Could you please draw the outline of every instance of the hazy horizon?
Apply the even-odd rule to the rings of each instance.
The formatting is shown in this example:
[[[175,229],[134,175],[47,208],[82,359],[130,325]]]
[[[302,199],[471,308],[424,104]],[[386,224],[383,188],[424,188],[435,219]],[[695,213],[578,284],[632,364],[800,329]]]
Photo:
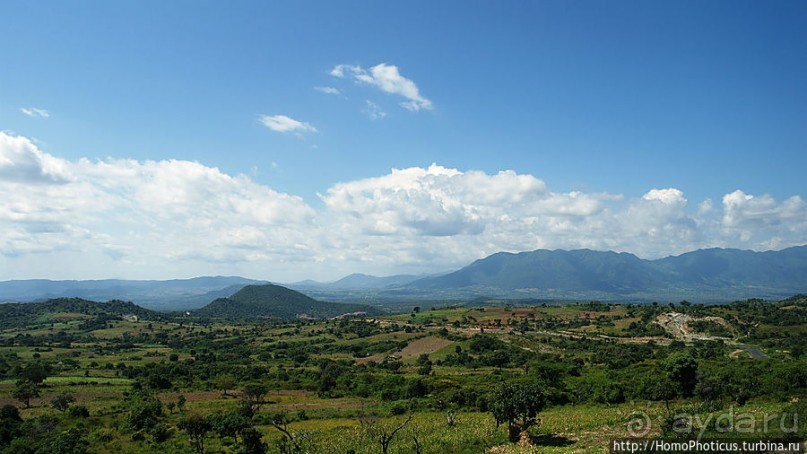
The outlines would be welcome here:
[[[334,283],[354,275],[362,275],[377,278],[385,278],[397,276],[428,276],[452,273],[477,261],[491,256],[487,255],[473,260],[454,269],[447,269],[429,272],[388,274],[375,274],[359,271],[347,273],[334,278],[316,279],[308,277],[292,281],[283,281],[264,276],[257,276],[222,274],[213,274],[169,277],[163,278],[141,278],[135,279],[117,276],[109,277],[94,277],[83,279],[54,279],[31,277],[33,278],[0,280],[0,282],[16,280],[22,281],[29,280],[74,281],[95,281],[118,280],[145,281],[157,281],[188,280],[213,277],[221,277],[226,278],[231,277],[262,281],[283,285],[307,282],[314,282],[323,284]],[[643,260],[653,260],[670,257],[674,257],[703,250],[712,249],[734,250],[756,252],[775,252],[797,247],[803,247],[807,244],[802,244],[779,249],[772,249],[756,251],[749,249],[723,248],[703,248],[672,255],[651,259],[639,256],[628,251],[599,250],[591,250],[597,252],[611,252],[619,254],[625,253],[633,255]],[[561,251],[590,250],[592,249],[538,249],[529,251],[500,251],[496,253],[517,254],[543,250],[550,251]]]

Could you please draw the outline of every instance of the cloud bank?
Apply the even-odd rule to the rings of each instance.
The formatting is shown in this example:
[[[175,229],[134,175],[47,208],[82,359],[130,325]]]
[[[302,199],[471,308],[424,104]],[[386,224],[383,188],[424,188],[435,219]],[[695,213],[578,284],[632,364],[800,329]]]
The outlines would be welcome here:
[[[280,193],[243,175],[232,176],[197,162],[176,160],[140,161],[121,159],[67,161],[41,151],[29,139],[0,132],[0,264],[6,278],[168,278],[207,274],[238,274],[281,281],[308,278],[329,279],[355,272],[386,274],[448,270],[498,251],[521,251],[542,248],[585,248],[634,252],[641,257],[653,258],[705,247],[734,247],[760,250],[807,244],[807,204],[798,195],[779,201],[767,195],[749,195],[740,190],[724,195],[719,204],[706,200],[692,206],[678,188],[651,188],[638,198],[609,193],[555,192],[536,176],[504,170],[494,174],[448,168],[439,165],[394,169],[385,175],[335,184],[322,194],[317,209],[296,195]]]

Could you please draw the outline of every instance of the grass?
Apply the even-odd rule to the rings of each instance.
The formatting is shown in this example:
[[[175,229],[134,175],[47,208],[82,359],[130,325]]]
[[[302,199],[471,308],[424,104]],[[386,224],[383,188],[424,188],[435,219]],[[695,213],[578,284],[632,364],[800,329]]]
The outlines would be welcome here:
[[[129,385],[134,381],[127,378],[101,377],[69,376],[52,376],[45,379],[44,384],[49,385],[78,384],[98,384],[121,385]]]
[[[424,453],[463,452],[483,452],[496,446],[497,452],[551,453],[608,452],[608,440],[631,437],[628,424],[630,417],[638,411],[645,412],[652,423],[648,435],[661,436],[660,422],[667,413],[663,404],[625,404],[611,406],[585,405],[553,407],[540,413],[541,424],[531,429],[535,445],[527,448],[506,444],[505,428],[496,426],[490,413],[468,412],[458,414],[456,426],[448,426],[447,414],[443,412],[418,412],[391,444],[390,453],[409,453],[414,451],[414,436]],[[333,453],[354,452],[358,454],[380,453],[380,444],[371,435],[373,430],[359,423],[359,418],[332,417],[327,419],[313,419],[291,423],[288,429],[298,435],[305,434],[310,443],[308,445],[312,452]],[[780,411],[783,404],[761,402],[710,414],[712,419],[720,415],[752,415],[760,429],[765,416]],[[405,421],[406,415],[392,417],[372,418],[374,427],[390,429]],[[258,426],[266,435],[264,440],[276,445],[283,435],[271,426]],[[702,421],[708,420],[710,413],[693,413]]]

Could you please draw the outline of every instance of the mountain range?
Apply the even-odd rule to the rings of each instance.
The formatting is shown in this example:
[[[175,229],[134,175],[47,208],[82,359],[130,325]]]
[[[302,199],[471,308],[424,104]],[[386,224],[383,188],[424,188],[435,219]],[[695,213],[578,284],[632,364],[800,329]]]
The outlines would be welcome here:
[[[518,253],[498,253],[477,261],[453,273],[413,281],[402,289],[423,293],[452,291],[459,295],[516,296],[577,299],[582,298],[656,300],[670,301],[680,298],[720,301],[737,298],[758,297],[781,297],[807,291],[807,245],[776,251],[759,252],[717,248],[701,250],[655,260],[640,259],[633,254],[584,250],[540,250]]]
[[[304,281],[285,285],[317,299],[382,304],[396,301],[462,299],[481,297],[580,300],[586,299],[671,302],[683,299],[706,302],[714,302],[748,298],[780,298],[807,291],[807,245],[782,250],[761,252],[716,248],[699,250],[655,260],[642,259],[630,253],[586,250],[541,250],[517,253],[500,252],[474,262],[454,272],[432,276],[401,275],[382,277],[354,274],[330,283]],[[166,281],[129,281],[125,280],[69,281],[32,280],[0,282],[0,302],[28,302],[60,297],[77,297],[95,300],[126,300],[154,310],[190,310],[199,308],[217,299],[230,297],[247,285],[265,284],[269,282],[237,277],[218,276]]]

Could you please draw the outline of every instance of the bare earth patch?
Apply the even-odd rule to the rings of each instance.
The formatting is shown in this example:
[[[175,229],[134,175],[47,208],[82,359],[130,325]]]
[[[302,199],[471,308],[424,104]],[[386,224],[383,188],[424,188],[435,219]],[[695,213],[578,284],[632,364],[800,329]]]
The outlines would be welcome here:
[[[659,325],[677,339],[686,341],[699,340],[712,340],[720,338],[718,337],[696,332],[691,329],[688,323],[694,321],[710,321],[721,325],[731,330],[731,325],[723,318],[714,316],[702,317],[693,317],[689,315],[676,312],[671,312],[657,316],[655,323]]]
[[[365,364],[371,361],[378,362],[383,361],[385,357],[393,356],[399,359],[404,359],[418,356],[422,354],[429,354],[434,352],[454,343],[453,341],[433,336],[428,336],[411,342],[404,348],[397,352],[390,354],[383,353],[357,359],[356,364]]]
[[[399,353],[402,358],[413,357],[423,354],[429,354],[455,342],[453,341],[433,336],[423,338],[418,339],[410,343],[403,349]]]

